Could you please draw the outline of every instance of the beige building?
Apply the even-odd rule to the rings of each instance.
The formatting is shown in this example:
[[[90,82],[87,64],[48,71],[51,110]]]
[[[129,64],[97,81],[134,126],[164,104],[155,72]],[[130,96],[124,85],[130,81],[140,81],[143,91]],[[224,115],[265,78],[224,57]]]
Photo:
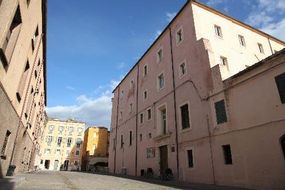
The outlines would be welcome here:
[[[284,136],[285,132],[284,73],[285,43],[273,37],[193,0],[187,2],[181,10],[115,89],[113,101],[109,156],[109,170],[114,173],[123,173],[129,175],[150,175],[165,177],[167,172],[171,171],[175,179],[190,182],[237,186],[258,189],[285,189]]]
[[[86,130],[84,136],[83,148],[82,163],[82,170],[87,170],[87,171],[96,165],[96,164],[107,165],[108,161],[109,138],[110,133],[106,127],[91,127],[87,129]]]
[[[67,170],[69,171],[74,170],[81,170],[81,161],[83,149],[83,143],[85,127],[85,123],[73,120],[67,120],[65,121],[57,119],[53,119],[49,118],[43,134],[41,140],[41,147],[39,168],[43,170],[54,170],[52,171]]]
[[[16,172],[22,172],[34,169],[34,162],[38,155],[39,151],[39,139],[45,124],[45,117],[44,108],[46,104],[46,0],[29,1],[23,0],[1,0],[0,3],[0,94],[0,157],[0,178],[6,174],[8,167],[12,165],[16,166]]]

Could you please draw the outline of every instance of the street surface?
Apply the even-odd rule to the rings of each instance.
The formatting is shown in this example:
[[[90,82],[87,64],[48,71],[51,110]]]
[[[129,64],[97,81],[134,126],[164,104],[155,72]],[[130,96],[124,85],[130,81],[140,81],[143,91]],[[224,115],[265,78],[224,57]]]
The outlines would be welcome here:
[[[41,171],[43,172],[39,172],[31,174],[25,174],[25,182],[22,183],[20,187],[16,188],[16,190],[91,190],[98,189],[102,190],[107,189],[125,190],[132,189],[141,189],[145,190],[150,189],[156,190],[157,189],[176,189],[160,185],[152,184],[145,182],[137,181],[129,179],[122,178],[110,176],[101,175],[84,173],[74,172],[46,172]]]
[[[148,179],[137,177],[130,177],[124,176],[124,178],[107,175],[103,175],[87,173],[75,172],[61,172],[41,171],[32,173],[17,175],[15,178],[7,179],[8,181],[4,183],[0,181],[0,190],[103,190],[107,189],[122,190],[163,190],[178,189],[201,190],[244,190],[239,188],[220,186],[201,184],[192,184],[184,182],[170,181],[163,181],[156,179]],[[22,183],[16,183],[17,181]]]

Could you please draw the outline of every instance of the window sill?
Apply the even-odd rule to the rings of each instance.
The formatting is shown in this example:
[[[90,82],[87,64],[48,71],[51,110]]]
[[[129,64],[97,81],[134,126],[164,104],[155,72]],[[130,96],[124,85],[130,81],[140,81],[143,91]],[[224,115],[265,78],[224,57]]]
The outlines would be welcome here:
[[[181,129],[180,133],[181,132],[182,133],[186,133],[191,131],[192,130],[191,126],[190,128]]]
[[[169,133],[159,135],[153,138],[154,140],[158,141],[163,139],[168,138],[170,137],[172,133],[171,132],[167,132]]]

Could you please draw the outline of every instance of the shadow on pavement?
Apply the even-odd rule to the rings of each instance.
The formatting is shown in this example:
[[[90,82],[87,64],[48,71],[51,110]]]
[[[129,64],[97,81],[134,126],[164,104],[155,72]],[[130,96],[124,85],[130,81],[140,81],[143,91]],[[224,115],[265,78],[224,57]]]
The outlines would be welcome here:
[[[0,190],[13,190],[15,185],[14,182],[10,181],[13,179],[7,178],[2,178],[4,177],[2,172],[1,161],[0,163]]]

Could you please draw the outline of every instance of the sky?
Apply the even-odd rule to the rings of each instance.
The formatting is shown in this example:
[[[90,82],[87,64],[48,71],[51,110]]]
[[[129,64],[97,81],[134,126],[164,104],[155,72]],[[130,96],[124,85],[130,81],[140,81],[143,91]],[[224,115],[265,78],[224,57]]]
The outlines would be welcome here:
[[[137,61],[186,2],[186,0],[86,0],[79,1],[77,0],[49,0],[48,4],[47,43],[47,110],[48,116],[63,119],[74,119],[86,122],[88,126],[103,126],[110,127],[112,102],[112,91],[129,70]],[[285,41],[285,0],[200,0],[200,2],[205,4],[261,30]]]

